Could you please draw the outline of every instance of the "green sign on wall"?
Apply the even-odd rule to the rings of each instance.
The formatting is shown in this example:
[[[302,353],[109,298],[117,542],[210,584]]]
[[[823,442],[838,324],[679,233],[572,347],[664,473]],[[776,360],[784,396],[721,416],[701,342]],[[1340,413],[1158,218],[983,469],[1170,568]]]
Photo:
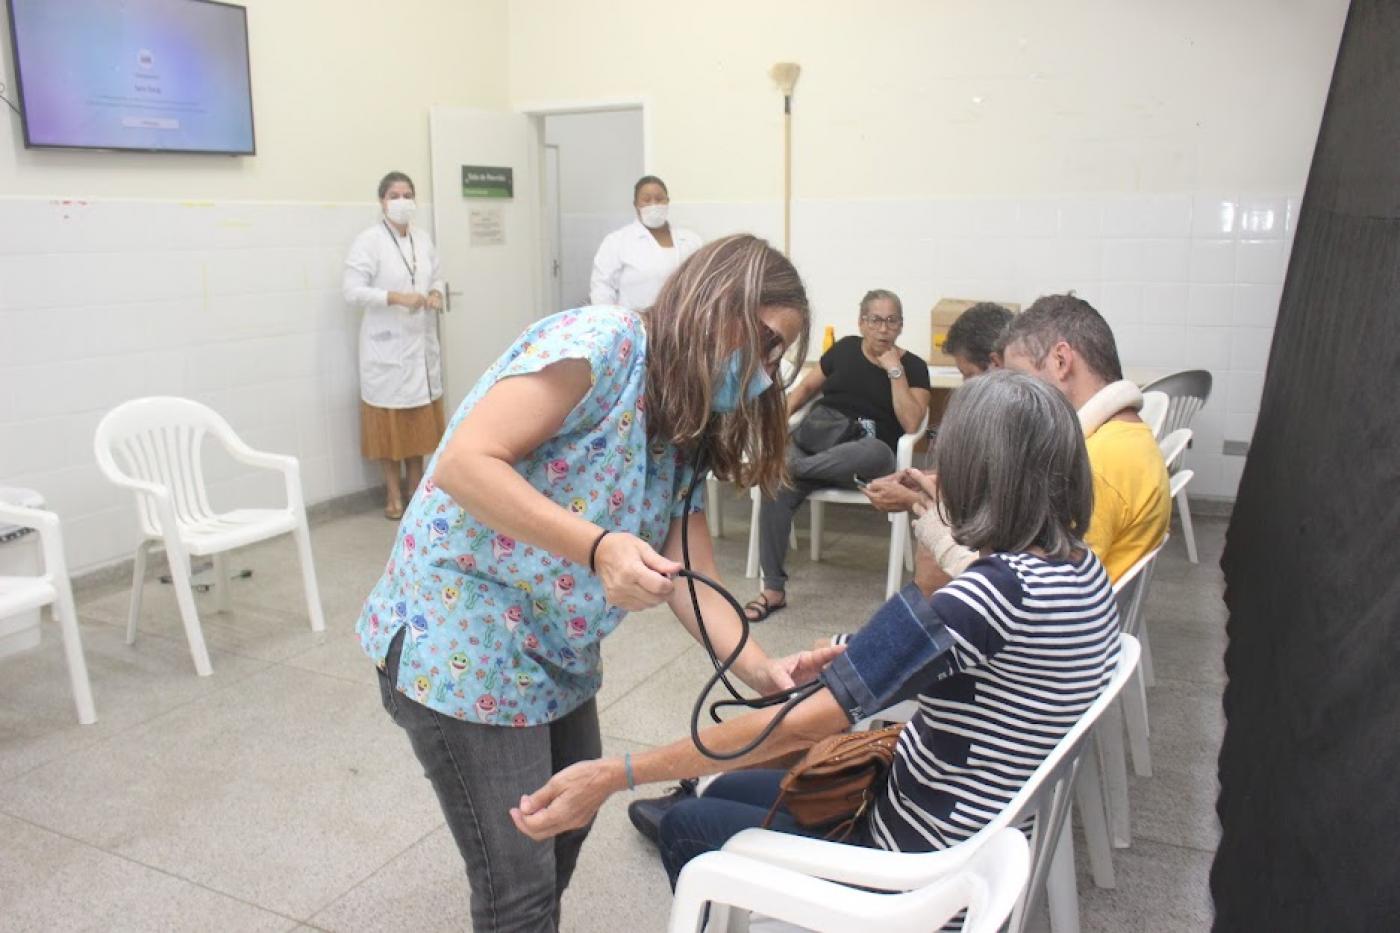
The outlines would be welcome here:
[[[462,196],[470,198],[513,198],[513,169],[509,167],[490,167],[462,165]]]

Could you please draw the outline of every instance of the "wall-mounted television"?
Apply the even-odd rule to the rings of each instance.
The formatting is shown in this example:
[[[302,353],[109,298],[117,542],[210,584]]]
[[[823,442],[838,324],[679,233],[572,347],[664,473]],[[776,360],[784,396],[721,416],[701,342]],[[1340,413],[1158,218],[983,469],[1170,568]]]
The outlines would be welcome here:
[[[8,0],[11,41],[26,147],[253,155],[255,148],[245,8],[213,0]]]

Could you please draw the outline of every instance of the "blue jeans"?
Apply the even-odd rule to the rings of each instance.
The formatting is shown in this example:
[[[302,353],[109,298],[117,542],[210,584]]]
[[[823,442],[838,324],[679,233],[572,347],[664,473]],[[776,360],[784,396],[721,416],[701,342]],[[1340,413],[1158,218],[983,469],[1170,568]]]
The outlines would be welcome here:
[[[752,770],[728,773],[717,778],[707,789],[703,796],[685,800],[670,809],[661,820],[659,831],[659,848],[673,890],[685,864],[702,853],[718,850],[732,837],[746,828],[761,827],[779,793],[779,783],[786,772],[781,770]],[[821,837],[828,831],[826,827],[804,827],[783,807],[779,807],[768,828],[797,835]],[[862,824],[845,842],[855,845],[868,845]]]
[[[477,933],[556,933],[560,925],[560,903],[591,825],[539,843],[517,831],[507,812],[522,796],[543,786],[554,773],[578,761],[600,757],[601,745],[596,705],[592,700],[552,724],[519,728],[485,725],[458,720],[417,703],[395,689],[403,631],[395,637],[378,678],[384,708],[406,735],[438,797],[447,824],[462,856],[470,884],[472,928]],[[461,927],[460,918],[443,917],[443,926]]]

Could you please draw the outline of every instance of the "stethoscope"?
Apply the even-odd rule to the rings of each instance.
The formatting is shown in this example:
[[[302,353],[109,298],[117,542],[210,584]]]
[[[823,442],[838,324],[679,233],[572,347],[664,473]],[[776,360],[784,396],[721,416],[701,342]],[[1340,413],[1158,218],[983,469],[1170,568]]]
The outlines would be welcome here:
[[[692,607],[703,644],[715,670],[697,698],[693,707],[690,723],[692,741],[699,752],[709,758],[722,761],[740,758],[752,752],[767,740],[797,705],[821,689],[821,683],[817,680],[768,695],[755,698],[744,698],[729,679],[728,674],[749,640],[751,623],[743,607],[733,595],[719,583],[692,569],[688,547],[689,518],[695,492],[703,473],[704,447],[703,442],[698,445],[692,463],[692,474],[685,498],[683,514],[686,518],[681,524],[682,570],[676,574],[686,579]],[[721,723],[720,709],[730,707],[743,707],[749,709],[763,709],[782,704],[782,708],[753,740],[732,752],[719,752],[708,748],[700,738],[700,718],[706,699],[718,683],[723,683],[731,698],[718,700],[710,704],[710,715],[715,723]],[[701,610],[696,586],[697,582],[708,586],[728,602],[740,620],[741,635],[730,655],[721,661],[708,634]]]

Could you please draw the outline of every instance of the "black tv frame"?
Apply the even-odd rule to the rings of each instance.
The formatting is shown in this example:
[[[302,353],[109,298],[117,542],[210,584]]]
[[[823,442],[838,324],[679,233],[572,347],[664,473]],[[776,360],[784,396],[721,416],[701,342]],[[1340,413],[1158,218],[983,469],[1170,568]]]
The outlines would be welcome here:
[[[27,107],[25,103],[22,69],[14,16],[14,0],[6,0],[11,52],[15,75],[15,84],[19,105],[23,137],[26,149],[43,150],[147,153],[189,155],[256,156],[256,120],[254,108],[250,45],[248,34],[246,7],[223,0],[181,0],[188,3],[202,3],[233,8],[241,11],[245,42],[245,69],[248,75],[248,88],[251,146],[248,150],[227,150],[106,146],[87,146],[35,143],[30,138]]]

